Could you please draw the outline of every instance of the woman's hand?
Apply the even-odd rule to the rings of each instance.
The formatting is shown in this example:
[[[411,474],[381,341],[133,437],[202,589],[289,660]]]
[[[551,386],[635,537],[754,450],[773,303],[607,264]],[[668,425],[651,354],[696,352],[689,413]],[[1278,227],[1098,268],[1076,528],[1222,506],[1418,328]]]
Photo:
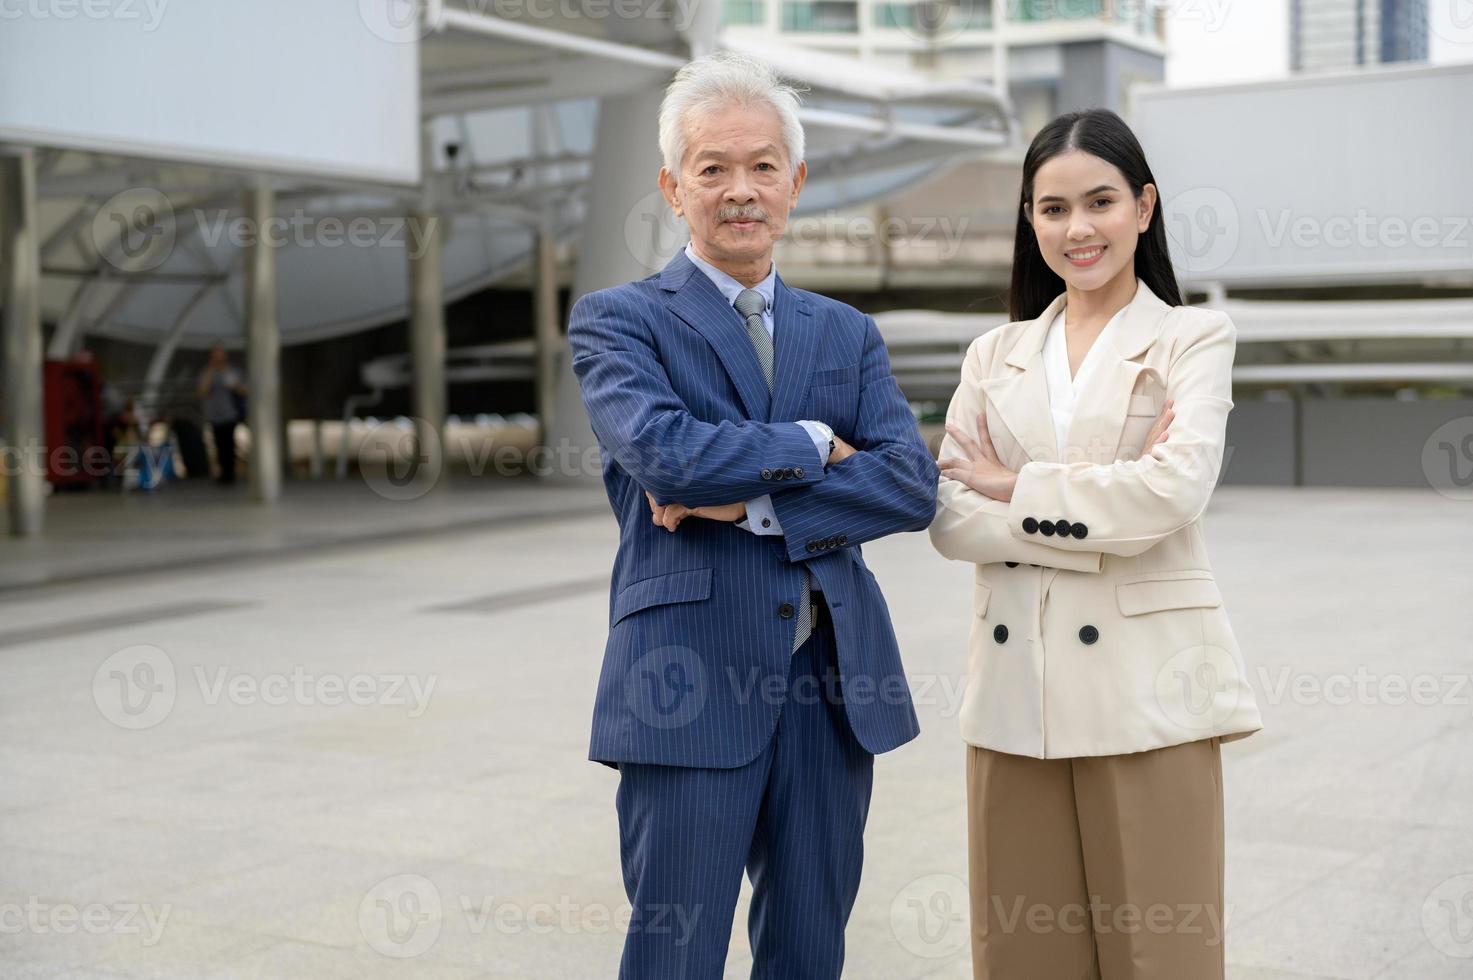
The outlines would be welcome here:
[[[1162,412],[1160,413],[1148,434],[1141,452],[1142,456],[1148,455],[1156,445],[1167,440],[1169,435],[1167,429],[1174,417],[1174,399],[1167,399],[1164,404]]]
[[[975,440],[949,421],[945,428],[966,454],[965,458],[948,457],[937,461],[943,477],[956,480],[989,497],[1003,502],[1010,501],[1018,474],[1004,466],[998,458],[989,436],[984,411],[977,414],[977,436]]]

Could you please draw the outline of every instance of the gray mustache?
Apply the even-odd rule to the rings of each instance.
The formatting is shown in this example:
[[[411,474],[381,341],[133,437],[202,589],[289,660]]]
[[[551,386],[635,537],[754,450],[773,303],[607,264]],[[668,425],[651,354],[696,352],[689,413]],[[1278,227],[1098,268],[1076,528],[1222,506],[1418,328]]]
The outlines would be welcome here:
[[[744,220],[766,221],[768,217],[767,213],[762,208],[752,205],[745,206],[729,206],[720,208],[716,214],[719,221]]]

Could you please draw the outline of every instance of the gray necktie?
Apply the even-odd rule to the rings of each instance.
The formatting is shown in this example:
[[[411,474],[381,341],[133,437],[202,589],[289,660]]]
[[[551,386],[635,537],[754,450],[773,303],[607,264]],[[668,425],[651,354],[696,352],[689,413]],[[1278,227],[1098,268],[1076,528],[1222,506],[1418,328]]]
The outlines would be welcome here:
[[[771,394],[774,380],[774,356],[773,339],[764,325],[762,314],[766,307],[766,301],[758,291],[745,288],[734,301],[734,307],[744,318],[746,329]],[[794,644],[791,651],[796,652],[812,632],[811,604],[811,591],[809,573],[805,570],[797,616]]]

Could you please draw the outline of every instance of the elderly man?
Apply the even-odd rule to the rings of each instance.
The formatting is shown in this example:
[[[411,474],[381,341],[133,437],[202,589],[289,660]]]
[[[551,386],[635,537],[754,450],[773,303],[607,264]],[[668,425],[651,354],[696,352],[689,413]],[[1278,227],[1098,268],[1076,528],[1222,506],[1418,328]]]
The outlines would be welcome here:
[[[884,599],[860,552],[861,543],[892,533],[925,529],[934,517],[938,470],[894,377],[874,319],[846,305],[784,284],[771,257],[806,177],[797,95],[759,62],[724,52],[694,61],[678,71],[661,105],[659,186],[668,204],[689,226],[692,241],[657,276],[584,295],[572,309],[569,336],[574,369],[602,455],[604,483],[621,530],[610,596],[610,626],[596,698],[590,756],[621,771],[616,798],[624,879],[633,910],[619,974],[623,978],[721,978],[743,869],[754,885],[748,926],[756,978],[838,978],[844,958],[844,929],[858,889],[874,756],[911,740],[919,730]]]

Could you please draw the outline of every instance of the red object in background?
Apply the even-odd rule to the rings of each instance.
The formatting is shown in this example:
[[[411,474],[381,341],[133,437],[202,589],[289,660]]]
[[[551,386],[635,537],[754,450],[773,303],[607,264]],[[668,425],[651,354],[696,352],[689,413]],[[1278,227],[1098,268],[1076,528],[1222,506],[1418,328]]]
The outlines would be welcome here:
[[[47,462],[47,479],[54,485],[86,483],[96,480],[98,474],[88,471],[89,448],[103,446],[103,426],[100,377],[97,363],[89,357],[75,360],[47,360],[44,365],[44,421]]]

